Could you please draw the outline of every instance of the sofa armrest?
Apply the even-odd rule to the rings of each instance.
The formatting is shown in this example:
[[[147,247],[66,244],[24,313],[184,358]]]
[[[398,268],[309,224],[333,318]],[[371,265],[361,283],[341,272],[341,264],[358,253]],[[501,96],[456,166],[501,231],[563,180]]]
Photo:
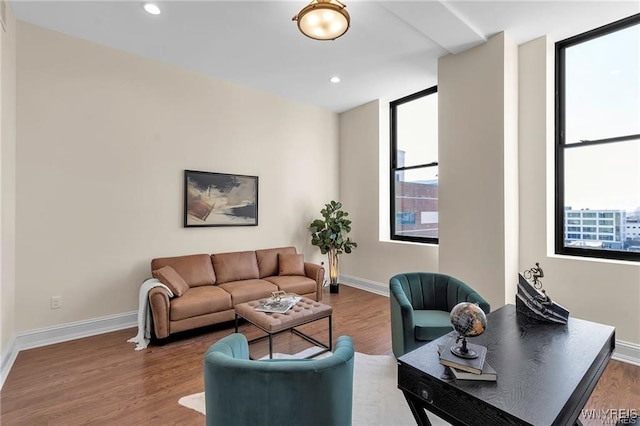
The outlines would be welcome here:
[[[148,296],[153,320],[153,325],[156,338],[165,338],[169,336],[170,332],[170,301],[168,292],[163,287],[154,287],[149,292]]]
[[[324,280],[324,275],[325,271],[323,267],[319,265],[305,261],[304,265],[305,275],[310,278],[316,281],[316,301],[322,301],[322,291]]]

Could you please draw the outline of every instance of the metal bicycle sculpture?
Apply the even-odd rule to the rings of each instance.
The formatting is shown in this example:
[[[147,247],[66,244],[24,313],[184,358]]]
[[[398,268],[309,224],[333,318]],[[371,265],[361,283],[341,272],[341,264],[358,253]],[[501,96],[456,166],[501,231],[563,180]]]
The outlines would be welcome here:
[[[519,274],[518,290],[516,296],[516,306],[517,310],[527,316],[543,321],[564,324],[568,323],[569,312],[567,309],[553,301],[551,299],[543,288],[540,279],[544,277],[544,272],[537,261],[534,267],[524,271],[523,274]]]
[[[534,288],[540,291],[543,295],[536,295],[536,299],[545,304],[551,304],[551,300],[542,287],[542,283],[539,279],[544,277],[544,272],[540,266],[538,262],[535,262],[536,267],[524,271],[523,275],[527,280],[531,280]]]

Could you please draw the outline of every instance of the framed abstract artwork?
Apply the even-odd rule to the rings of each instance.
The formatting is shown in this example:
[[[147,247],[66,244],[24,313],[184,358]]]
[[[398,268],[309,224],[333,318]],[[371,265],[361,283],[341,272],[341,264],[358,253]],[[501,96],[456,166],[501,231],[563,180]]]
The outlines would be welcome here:
[[[184,227],[233,226],[258,226],[258,176],[252,176],[185,170],[184,181]]]

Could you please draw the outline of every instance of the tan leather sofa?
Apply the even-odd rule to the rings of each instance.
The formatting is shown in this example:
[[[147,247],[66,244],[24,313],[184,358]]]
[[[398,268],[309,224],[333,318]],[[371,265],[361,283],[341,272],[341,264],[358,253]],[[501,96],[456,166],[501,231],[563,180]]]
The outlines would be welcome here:
[[[234,320],[234,305],[261,298],[269,297],[271,292],[280,290],[301,295],[319,301],[322,297],[322,286],[324,278],[324,268],[319,265],[302,261],[302,255],[296,256],[296,247],[282,247],[250,251],[210,254],[199,254],[153,259],[151,263],[152,273],[168,265],[188,283],[188,289],[178,297],[169,297],[169,293],[162,287],[154,287],[149,293],[149,297],[155,337],[161,339],[177,332]],[[292,261],[295,266],[293,273],[291,269]]]

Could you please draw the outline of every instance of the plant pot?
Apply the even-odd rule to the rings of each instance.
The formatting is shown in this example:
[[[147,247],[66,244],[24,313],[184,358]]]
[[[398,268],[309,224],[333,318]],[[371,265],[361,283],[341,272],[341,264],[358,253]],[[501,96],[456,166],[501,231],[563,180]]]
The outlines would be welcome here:
[[[330,293],[339,293],[339,283],[335,283],[337,284],[330,284]]]

